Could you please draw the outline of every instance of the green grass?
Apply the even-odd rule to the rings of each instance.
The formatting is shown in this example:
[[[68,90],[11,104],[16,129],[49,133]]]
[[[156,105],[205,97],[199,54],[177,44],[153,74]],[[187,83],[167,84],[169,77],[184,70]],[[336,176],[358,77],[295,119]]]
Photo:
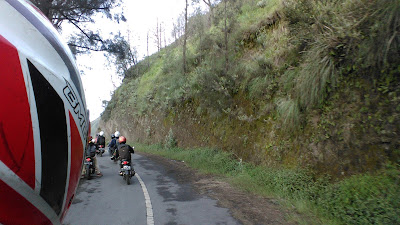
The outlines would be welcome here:
[[[152,92],[154,88],[155,82],[161,74],[161,68],[160,70],[161,65],[156,69],[151,69],[153,70],[149,72],[142,76],[139,83],[137,91],[138,96],[143,97],[145,97],[147,94]]]
[[[292,212],[287,218],[301,224],[400,224],[400,171],[398,167],[390,166],[376,174],[357,175],[335,182],[328,177],[322,177],[316,178],[310,171],[302,169],[270,168],[263,166],[256,166],[249,163],[244,163],[236,159],[233,154],[214,149],[204,148],[191,149],[165,148],[161,145],[146,145],[135,143],[137,151],[160,155],[167,158],[181,161],[203,173],[216,175],[227,180],[233,185],[248,192],[278,199],[281,205],[288,207]]]
[[[286,131],[289,131],[298,127],[299,127],[300,123],[300,111],[297,102],[291,99],[278,99],[276,103],[277,105],[277,110],[278,114],[282,120],[283,125],[284,125],[283,129]]]
[[[243,10],[241,14],[238,18],[239,23],[244,27],[250,27],[253,25],[258,23],[258,22],[263,20],[269,16],[277,10],[281,5],[281,0],[263,0],[264,3],[265,1],[264,7],[260,7],[256,5],[248,4],[244,4],[244,5],[241,10]]]

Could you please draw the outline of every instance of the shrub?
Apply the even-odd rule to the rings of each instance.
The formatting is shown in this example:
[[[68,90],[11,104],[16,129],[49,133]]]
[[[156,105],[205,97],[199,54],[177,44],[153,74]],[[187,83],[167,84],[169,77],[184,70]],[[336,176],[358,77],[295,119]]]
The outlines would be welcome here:
[[[165,138],[164,147],[168,149],[171,149],[176,147],[177,146],[177,142],[175,138],[174,134],[172,130],[172,128],[170,128],[170,129],[167,136]]]
[[[207,108],[212,111],[220,112],[230,106],[231,98],[230,90],[231,80],[226,76],[222,75],[223,73],[222,69],[223,59],[219,59],[212,62],[208,61],[204,63],[204,66],[198,67],[195,70],[191,75],[190,81],[190,97],[193,97],[199,99],[200,106],[203,108]]]
[[[320,197],[317,201],[318,205],[325,210],[325,212],[337,218],[341,218],[346,224],[400,224],[400,195],[399,178],[400,174],[398,170],[392,170],[392,174],[394,171],[394,176],[386,173],[378,175],[358,175],[329,186],[322,193]]]
[[[277,100],[277,110],[278,114],[281,119],[283,126],[283,130],[291,130],[300,126],[300,111],[298,105],[296,101],[292,99],[281,98]]]
[[[320,1],[310,0],[292,1],[285,1],[284,12],[290,23],[296,37],[294,42],[298,45],[305,43],[305,52],[300,69],[296,87],[297,97],[302,108],[311,108],[322,103],[336,83],[346,64],[355,68],[364,68],[369,76],[374,76],[375,72],[380,71],[388,64],[397,64],[400,60],[399,48],[400,44],[400,2],[396,0],[379,0],[375,1],[359,0],[333,1]]]

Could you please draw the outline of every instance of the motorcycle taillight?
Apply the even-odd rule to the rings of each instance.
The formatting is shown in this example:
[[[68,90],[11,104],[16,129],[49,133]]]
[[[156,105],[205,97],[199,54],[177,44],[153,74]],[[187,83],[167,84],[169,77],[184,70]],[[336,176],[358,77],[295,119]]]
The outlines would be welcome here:
[[[90,158],[86,158],[86,161],[89,162],[92,160]]]
[[[126,165],[128,164],[128,161],[124,161],[123,164]]]

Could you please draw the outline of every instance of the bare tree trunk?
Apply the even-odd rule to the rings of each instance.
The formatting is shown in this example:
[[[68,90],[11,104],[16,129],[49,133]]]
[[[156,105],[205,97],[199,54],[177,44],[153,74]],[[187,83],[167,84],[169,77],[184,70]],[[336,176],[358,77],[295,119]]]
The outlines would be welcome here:
[[[158,17],[157,20],[156,30],[154,34],[154,35],[156,39],[157,40],[155,40],[158,52],[159,52],[161,48],[160,43],[160,41],[159,28],[160,30],[159,26]]]
[[[209,8],[209,14],[210,12],[209,20],[210,26],[212,26],[214,14],[214,8],[211,2],[211,0],[203,0],[203,1]]]
[[[200,45],[200,53],[199,62],[201,66],[203,59],[202,61],[203,55],[203,45]],[[200,43],[202,43],[202,32],[200,32],[199,37]]]
[[[161,37],[162,23],[159,24],[159,29],[157,31],[158,38],[158,42],[159,50],[163,49],[162,48]]]
[[[167,45],[166,37],[165,28],[164,30],[164,47],[168,46]]]
[[[147,33],[147,66],[149,70],[150,65],[149,64],[149,59],[150,61],[149,56],[149,30]]]
[[[227,19],[227,0],[224,0],[225,19],[224,24],[224,30],[225,52],[225,73],[227,73],[228,69],[228,65],[229,61],[228,56],[228,36]]]
[[[185,75],[187,71],[186,64],[186,50],[187,34],[187,25],[188,9],[188,0],[184,1],[186,2],[185,9],[185,20],[184,31],[184,35],[183,52],[183,72]]]
[[[174,39],[174,43],[178,38],[177,39],[178,34],[178,32],[177,27],[179,26],[174,23],[174,24],[173,28],[174,26],[172,33]]]

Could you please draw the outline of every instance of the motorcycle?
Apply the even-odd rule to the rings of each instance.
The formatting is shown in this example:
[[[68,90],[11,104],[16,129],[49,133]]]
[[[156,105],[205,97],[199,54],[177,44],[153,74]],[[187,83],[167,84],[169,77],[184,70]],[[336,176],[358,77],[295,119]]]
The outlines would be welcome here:
[[[101,157],[103,156],[101,155],[105,152],[104,145],[99,145],[96,149],[96,154],[100,156]]]
[[[85,176],[87,179],[91,179],[92,174],[95,174],[95,169],[93,159],[92,157],[86,157],[85,162],[84,160],[84,164],[86,171]]]
[[[111,159],[112,161],[113,159],[114,163],[117,163],[118,159],[116,156],[116,149],[115,148],[113,149],[109,148],[110,154],[112,156]]]
[[[108,151],[110,156],[113,156],[114,154],[114,150],[115,152],[114,148],[110,147],[109,146]]]
[[[126,182],[128,186],[131,182],[131,176],[132,178],[135,174],[135,172],[130,162],[126,160],[122,160],[122,166],[121,170],[123,179],[126,181]]]

